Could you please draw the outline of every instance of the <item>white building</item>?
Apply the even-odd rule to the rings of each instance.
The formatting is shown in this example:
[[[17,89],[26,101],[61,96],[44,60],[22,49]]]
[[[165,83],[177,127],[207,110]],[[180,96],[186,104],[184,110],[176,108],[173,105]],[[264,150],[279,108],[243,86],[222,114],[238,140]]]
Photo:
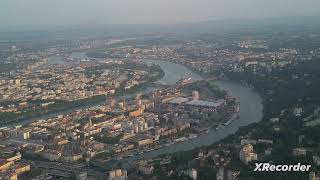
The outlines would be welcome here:
[[[199,100],[199,92],[197,91],[193,91],[192,94],[192,99],[195,100]]]

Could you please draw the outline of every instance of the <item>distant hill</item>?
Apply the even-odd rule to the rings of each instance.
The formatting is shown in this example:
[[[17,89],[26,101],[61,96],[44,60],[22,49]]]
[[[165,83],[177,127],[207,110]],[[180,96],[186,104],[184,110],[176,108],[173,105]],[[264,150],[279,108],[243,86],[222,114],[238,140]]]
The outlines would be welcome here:
[[[178,24],[166,25],[91,25],[93,26],[86,25],[82,25],[70,27],[62,27],[52,28],[48,30],[38,30],[36,31],[32,30],[26,31],[20,30],[0,32],[0,41],[21,41],[36,40],[57,39],[61,39],[65,40],[68,39],[91,38],[104,36],[141,35],[170,34],[196,34],[219,33],[239,32],[254,33],[259,32],[263,33],[270,32],[299,32],[303,31],[308,32],[320,32],[320,16],[304,16],[302,17],[286,17],[276,18],[254,19],[236,19],[220,20]]]

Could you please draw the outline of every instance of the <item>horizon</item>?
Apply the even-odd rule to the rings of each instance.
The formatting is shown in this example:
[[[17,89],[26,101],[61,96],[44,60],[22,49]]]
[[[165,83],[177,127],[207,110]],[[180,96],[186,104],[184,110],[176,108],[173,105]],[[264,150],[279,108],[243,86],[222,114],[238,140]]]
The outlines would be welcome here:
[[[160,180],[257,180],[285,180],[320,179],[320,10],[320,0],[112,0],[1,0],[0,8],[0,179],[15,179],[32,180],[36,179],[121,180],[149,179]]]
[[[91,24],[84,24],[62,25],[43,26],[39,27],[29,27],[21,25],[5,27],[0,29],[0,33],[8,33],[12,32],[14,33],[26,31],[25,32],[32,31],[30,32],[37,31],[48,31],[65,30],[80,29],[103,28],[116,28],[127,27],[125,28],[136,27],[146,26],[151,27],[167,27],[179,25],[186,25],[206,23],[213,23],[230,22],[234,23],[235,22],[242,24],[244,24],[250,22],[259,23],[265,21],[269,21],[274,22],[278,20],[290,20],[291,22],[296,21],[293,23],[305,23],[304,19],[309,19],[316,18],[320,17],[320,15],[317,15],[313,16],[291,16],[273,17],[269,17],[247,18],[234,18],[216,19],[212,19],[199,21],[181,22],[165,24],[148,23],[134,24],[102,24],[104,23],[98,24],[99,23]]]
[[[90,1],[79,0],[59,1],[37,0],[22,1],[20,0],[5,0],[1,3],[0,10],[0,29],[10,29],[14,28],[33,29],[45,29],[57,27],[63,27],[91,25],[164,25],[192,23],[198,22],[233,19],[260,19],[286,17],[311,16],[320,16],[318,9],[320,2],[316,0],[308,0],[303,2],[296,0],[286,0],[279,2],[275,0],[265,1],[247,0],[236,2],[232,0],[223,1],[219,0],[200,0],[196,1],[190,0],[165,0],[159,1],[139,0],[131,1],[125,0],[121,1],[113,0],[104,1],[94,0]]]

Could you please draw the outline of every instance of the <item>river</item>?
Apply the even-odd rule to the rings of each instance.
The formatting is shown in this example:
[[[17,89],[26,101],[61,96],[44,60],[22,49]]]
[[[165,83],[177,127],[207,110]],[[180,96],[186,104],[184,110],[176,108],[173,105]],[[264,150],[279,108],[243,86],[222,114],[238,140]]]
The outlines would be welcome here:
[[[165,73],[165,76],[160,80],[157,83],[164,85],[173,85],[180,80],[186,78],[191,78],[193,81],[202,80],[202,77],[199,75],[193,72],[184,66],[174,63],[168,61],[158,60],[142,60],[147,64],[155,64],[160,66]]]
[[[249,125],[250,124],[262,120],[263,112],[262,98],[253,90],[238,83],[229,81],[216,81],[215,84],[222,89],[227,91],[233,96],[240,102],[240,118],[231,122],[228,126],[224,126],[218,130],[212,130],[208,133],[200,135],[196,138],[186,141],[174,144],[170,146],[144,153],[144,154],[134,156],[126,159],[128,161],[137,159],[146,158],[150,158],[158,156],[167,153],[173,153],[179,151],[184,151],[193,149],[199,147],[212,144],[230,135],[235,133],[240,127]],[[160,60],[143,60],[143,62],[148,63],[156,64],[160,66],[163,70],[165,72],[165,76],[157,82],[160,84],[170,85],[174,84],[182,78],[190,78],[195,81],[203,79],[200,76],[182,65],[166,61]],[[80,108],[73,109],[69,109],[65,111],[27,120],[22,123],[24,124],[41,118],[44,119],[56,116],[56,115],[73,111]],[[81,108],[86,108],[102,104],[105,102],[98,102],[100,103],[87,104],[82,107]],[[155,88],[150,87],[143,91],[144,93],[149,92]],[[133,96],[131,94],[127,96]]]
[[[213,129],[208,133],[199,135],[198,137],[190,140],[174,144],[170,146],[148,152],[128,158],[126,161],[141,159],[146,159],[156,157],[163,154],[191,150],[195,148],[212,144],[230,135],[235,133],[240,127],[249,125],[249,124],[261,121],[263,116],[263,110],[262,99],[259,94],[255,92],[255,91],[236,82],[226,81],[216,81],[215,84],[220,88],[229,92],[233,96],[240,102],[240,118],[231,122],[228,126],[224,126],[218,130]],[[194,73],[190,70],[182,65],[160,60],[145,60],[143,61],[159,65],[164,71],[168,76],[166,76],[159,81],[163,84],[171,84],[181,78],[181,75],[188,75],[191,79],[196,80],[200,80],[202,79],[199,75]],[[182,70],[184,72],[178,72]]]

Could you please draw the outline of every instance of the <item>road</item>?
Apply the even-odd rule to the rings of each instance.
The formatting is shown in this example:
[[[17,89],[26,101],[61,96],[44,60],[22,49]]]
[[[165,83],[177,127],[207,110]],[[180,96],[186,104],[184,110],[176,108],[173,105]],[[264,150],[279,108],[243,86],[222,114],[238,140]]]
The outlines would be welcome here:
[[[74,164],[74,165],[62,163],[54,162],[37,161],[31,160],[26,160],[24,159],[20,162],[24,162],[30,164],[32,168],[38,168],[47,170],[49,174],[57,176],[65,177],[74,173],[75,172],[87,172],[88,176],[90,176],[94,177],[99,180],[102,179],[106,179],[107,177],[107,173],[105,173],[93,170],[85,167],[85,164]]]

